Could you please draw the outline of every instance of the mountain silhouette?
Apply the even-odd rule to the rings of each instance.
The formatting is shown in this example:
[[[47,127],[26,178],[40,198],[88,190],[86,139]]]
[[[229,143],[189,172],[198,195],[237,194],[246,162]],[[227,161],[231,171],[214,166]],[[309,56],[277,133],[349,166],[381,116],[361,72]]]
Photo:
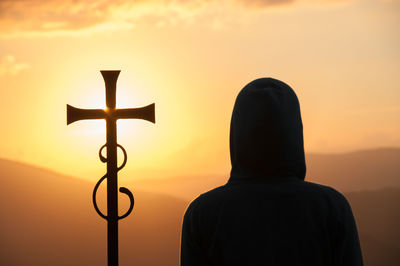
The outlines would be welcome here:
[[[94,184],[46,170],[3,159],[0,163],[1,179],[3,183],[0,187],[0,210],[1,214],[0,225],[0,265],[12,266],[65,265],[106,265],[106,221],[102,219],[96,214],[91,201],[91,195]],[[132,215],[119,222],[120,248],[120,265],[137,265],[162,266],[179,265],[179,249],[181,222],[187,203],[180,199],[155,193],[140,191],[132,189],[135,197],[135,205]],[[122,194],[120,198],[121,206],[120,214],[128,204],[128,200]],[[100,198],[99,203],[100,207],[104,206],[104,199]],[[105,194],[104,190],[98,194]]]
[[[331,186],[342,192],[348,192],[370,190],[375,190],[388,187],[396,187],[400,188],[400,148],[382,148],[378,149],[363,150],[348,153],[330,154],[306,154],[307,167],[306,180]],[[184,176],[161,179],[159,178],[138,180],[134,181],[135,187],[146,190],[163,193],[184,198],[187,200],[191,200],[200,194],[218,186],[225,184],[228,179],[229,173],[226,175],[212,175]]]
[[[347,153],[333,154],[310,154],[306,157],[307,161],[307,180],[319,183],[330,185],[343,192],[350,191],[374,190],[389,187],[400,187],[400,148],[381,148],[379,149],[374,149],[351,152]]]
[[[400,237],[400,230],[398,226],[400,223],[400,188],[387,188],[378,190],[357,192],[344,193],[350,203],[357,223],[365,265],[366,266],[377,266],[381,265],[390,266],[400,265],[400,245],[398,241]]]
[[[0,188],[0,265],[22,265],[26,266],[49,265],[106,265],[106,222],[96,214],[91,201],[93,183],[29,165],[0,158],[0,177],[2,181]],[[400,231],[398,227],[400,223],[399,149],[381,149],[345,154],[345,160],[338,155],[306,156],[309,161],[308,172],[320,174],[322,182],[334,186],[344,182],[342,188],[350,202],[357,222],[366,266],[396,266],[400,264],[400,246],[398,242]],[[119,223],[120,247],[120,265],[172,266],[179,265],[179,246],[182,217],[191,196],[223,183],[225,179],[209,175],[205,177],[198,176],[173,178],[162,180],[147,180],[137,181],[138,185],[127,185],[132,191],[135,197],[135,206],[132,214]],[[127,197],[120,195],[120,213],[123,213],[128,204]],[[103,186],[99,192],[99,207],[104,210],[105,202]],[[358,191],[349,191],[359,182]],[[179,186],[174,191],[173,185]],[[170,192],[174,195],[163,195]],[[373,158],[378,158],[375,164]],[[344,169],[352,174],[347,174]]]

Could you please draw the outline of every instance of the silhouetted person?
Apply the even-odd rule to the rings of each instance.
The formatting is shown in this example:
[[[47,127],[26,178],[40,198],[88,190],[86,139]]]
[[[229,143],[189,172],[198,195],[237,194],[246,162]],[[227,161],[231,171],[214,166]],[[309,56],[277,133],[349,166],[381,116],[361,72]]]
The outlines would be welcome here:
[[[357,229],[349,204],[343,195],[329,187],[304,181],[306,170],[303,143],[303,133],[299,102],[293,90],[283,82],[270,78],[256,79],[244,87],[237,97],[232,116],[230,135],[230,149],[232,168],[229,181],[224,185],[201,195],[190,204],[184,216],[181,247],[181,266],[209,265],[222,266],[280,265],[285,266],[358,266],[363,265]]]

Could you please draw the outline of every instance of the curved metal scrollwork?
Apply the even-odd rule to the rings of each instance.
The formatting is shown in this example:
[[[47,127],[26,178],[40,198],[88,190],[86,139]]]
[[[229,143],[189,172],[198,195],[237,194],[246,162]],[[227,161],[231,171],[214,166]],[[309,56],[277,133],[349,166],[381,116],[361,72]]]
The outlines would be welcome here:
[[[102,213],[98,207],[96,199],[96,195],[99,187],[102,182],[106,179],[107,175],[106,173],[104,176],[99,179],[94,188],[92,196],[92,199],[94,207],[99,216],[107,220],[108,217]],[[134,206],[134,199],[133,195],[130,190],[125,187],[121,187],[119,190],[120,192],[125,194],[129,197],[130,201],[130,206],[126,213],[123,215],[118,217],[119,220],[124,218],[128,216],[132,211]],[[119,171],[126,165],[127,159],[127,155],[126,151],[121,145],[117,144],[117,148],[118,146],[122,151],[124,155],[124,159],[122,164],[117,168],[117,171]],[[107,158],[102,155],[102,150],[107,147],[107,144],[105,144],[100,148],[99,153],[99,157],[102,162],[105,163],[107,162]]]

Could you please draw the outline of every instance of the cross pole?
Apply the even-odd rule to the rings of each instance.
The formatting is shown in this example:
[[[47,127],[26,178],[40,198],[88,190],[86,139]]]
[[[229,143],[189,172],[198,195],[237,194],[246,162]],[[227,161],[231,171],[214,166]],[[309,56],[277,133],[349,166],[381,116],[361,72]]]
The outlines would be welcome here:
[[[130,206],[127,212],[123,216],[118,216],[118,196],[117,189],[118,187],[117,172],[123,168],[126,163],[127,156],[125,150],[121,145],[117,144],[117,132],[116,121],[119,119],[143,119],[155,123],[155,103],[139,108],[116,109],[116,82],[121,70],[102,70],[101,73],[105,82],[106,92],[106,109],[84,109],[76,108],[67,104],[67,125],[79,120],[94,119],[105,119],[106,123],[106,129],[107,141],[101,148],[99,152],[100,160],[107,163],[107,173],[99,180],[94,189],[92,197],[95,209],[100,216],[107,220],[107,238],[108,266],[118,266],[118,220],[122,219],[129,215],[133,208],[134,200],[132,193],[125,187],[119,188],[120,192],[126,194],[130,199]],[[107,215],[104,215],[97,206],[96,199],[96,193],[100,183],[107,177]],[[117,167],[117,150],[118,147],[124,152],[124,160],[121,166]],[[107,157],[102,156],[102,151],[105,147],[107,151]]]

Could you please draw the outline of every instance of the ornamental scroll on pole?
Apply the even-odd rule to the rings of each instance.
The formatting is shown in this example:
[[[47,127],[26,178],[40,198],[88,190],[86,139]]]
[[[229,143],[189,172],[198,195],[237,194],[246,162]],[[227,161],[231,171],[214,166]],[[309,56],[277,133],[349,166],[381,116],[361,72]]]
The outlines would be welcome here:
[[[107,163],[107,172],[97,183],[94,188],[92,197],[94,208],[99,215],[107,221],[107,240],[108,266],[118,266],[118,221],[128,216],[132,211],[134,204],[134,198],[131,192],[126,187],[121,187],[119,191],[127,195],[130,200],[130,206],[127,212],[121,216],[118,215],[118,186],[117,173],[125,166],[127,159],[127,155],[125,150],[121,145],[117,143],[117,119],[143,119],[155,123],[155,105],[154,103],[144,107],[138,108],[116,109],[116,84],[120,71],[118,70],[101,71],[101,73],[104,79],[106,88],[106,109],[82,109],[67,105],[67,125],[79,120],[94,119],[105,119],[106,123],[106,132],[107,138],[106,143],[100,148],[99,153],[100,160],[104,163]],[[103,214],[98,208],[96,200],[96,195],[99,185],[107,178],[107,215]],[[117,164],[117,148],[121,149],[124,155],[123,163],[119,167]],[[105,147],[108,155],[105,158],[102,154]]]

